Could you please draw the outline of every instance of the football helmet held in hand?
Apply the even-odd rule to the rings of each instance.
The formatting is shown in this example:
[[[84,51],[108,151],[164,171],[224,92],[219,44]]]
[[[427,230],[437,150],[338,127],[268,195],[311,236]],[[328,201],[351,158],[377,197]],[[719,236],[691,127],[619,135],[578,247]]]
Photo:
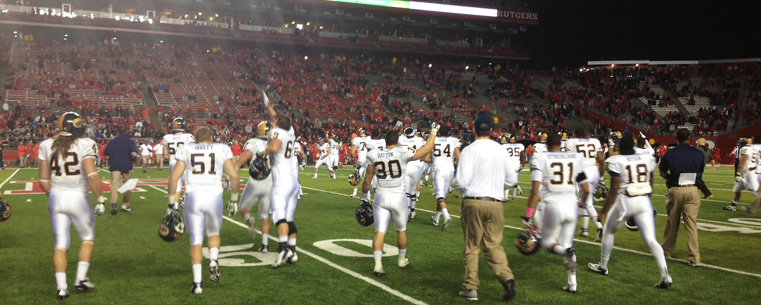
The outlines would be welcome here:
[[[362,200],[359,207],[355,210],[355,216],[359,224],[363,226],[369,226],[374,223],[373,208],[372,204],[366,200]]]
[[[249,174],[252,179],[259,180],[264,180],[270,175],[271,169],[268,161],[268,157],[266,155],[262,156],[256,154],[249,164]]]
[[[359,183],[361,178],[358,169],[355,169],[353,173],[349,175],[348,180],[349,184],[353,186],[358,186]]]
[[[8,202],[4,200],[0,200],[0,222],[3,222],[7,220],[11,217],[12,212],[11,207],[8,203]]]
[[[608,188],[605,184],[603,180],[600,180],[599,184],[597,186],[594,191],[594,199],[597,200],[605,200],[607,197],[609,189]]]
[[[173,209],[170,213],[163,218],[158,231],[159,235],[164,241],[171,242],[178,240],[184,232],[185,227],[184,222],[182,218],[177,210]]]
[[[541,243],[541,238],[536,234],[532,234],[530,230],[522,230],[519,234],[517,239],[515,245],[519,252],[524,255],[530,255],[534,254],[539,251]]]

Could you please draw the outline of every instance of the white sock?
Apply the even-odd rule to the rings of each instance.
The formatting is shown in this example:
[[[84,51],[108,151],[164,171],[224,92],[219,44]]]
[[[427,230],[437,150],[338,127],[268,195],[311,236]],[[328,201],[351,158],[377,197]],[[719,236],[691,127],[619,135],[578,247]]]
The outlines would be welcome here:
[[[281,235],[283,236],[279,236],[278,239],[280,243],[284,243],[288,241],[288,236],[286,235]]]
[[[287,241],[287,245],[290,246],[296,246],[296,238],[289,238]]]
[[[79,260],[76,274],[75,281],[79,281],[85,279],[90,265],[88,262],[80,261]]]
[[[444,216],[444,218],[445,220],[450,219],[450,216],[448,212],[447,208],[442,208],[441,212]]]
[[[244,222],[245,220],[246,222],[251,218],[250,213],[247,213],[243,215]]]
[[[438,220],[440,219],[441,211],[437,211],[434,216],[434,219]]]
[[[375,270],[379,270],[382,269],[382,257],[383,251],[374,251],[373,253],[375,264]]]
[[[218,258],[219,252],[219,248],[209,248],[210,256],[210,260],[217,260]]]
[[[269,235],[267,234],[262,234],[262,244],[264,245],[268,245],[268,241]]]
[[[590,218],[589,216],[582,216],[582,228],[587,231]]]
[[[55,276],[57,285],[57,289],[61,290],[62,289],[66,289],[68,288],[66,280],[66,274],[65,272],[61,272],[59,273],[55,273]]]
[[[353,190],[352,195],[352,196],[356,196],[358,190],[359,189],[355,187]]]
[[[201,283],[202,281],[202,268],[201,264],[194,264],[193,266],[192,264],[193,278],[193,282],[196,283]]]
[[[398,252],[399,252],[398,261],[399,263],[403,263],[405,260],[407,249],[399,249]]]

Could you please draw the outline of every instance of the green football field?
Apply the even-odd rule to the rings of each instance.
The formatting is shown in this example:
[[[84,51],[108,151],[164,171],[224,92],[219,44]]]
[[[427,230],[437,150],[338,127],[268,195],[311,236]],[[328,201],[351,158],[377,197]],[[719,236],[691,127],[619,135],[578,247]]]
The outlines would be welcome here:
[[[202,297],[190,294],[192,281],[187,234],[175,243],[163,242],[156,232],[165,213],[168,170],[150,169],[146,175],[138,170],[134,176],[142,180],[133,196],[131,213],[105,214],[97,218],[94,256],[88,276],[97,287],[94,291],[83,293],[73,289],[80,238],[72,227],[72,245],[69,251],[68,285],[73,295],[64,302],[75,304],[403,304],[444,304],[469,302],[456,296],[463,282],[462,231],[458,217],[460,203],[457,190],[450,194],[449,209],[456,218],[447,233],[431,224],[435,203],[430,186],[423,189],[417,215],[408,225],[410,267],[403,270],[396,267],[396,234],[391,229],[386,238],[388,256],[383,259],[386,277],[374,278],[371,242],[374,228],[358,226],[353,214],[360,200],[348,196],[353,188],[345,181],[352,169],[345,167],[336,180],[328,178],[326,169],[321,167],[319,179],[311,179],[314,168],[308,167],[300,176],[305,194],[300,201],[296,214],[299,260],[297,264],[271,269],[278,242],[270,239],[270,254],[258,253],[261,237],[251,240],[241,215],[226,217],[222,230],[221,283],[212,285],[208,278],[208,260],[204,260],[204,291]],[[504,247],[516,279],[517,295],[512,304],[609,304],[613,303],[654,304],[758,304],[761,279],[761,219],[743,213],[722,211],[731,198],[734,179],[732,168],[726,167],[713,172],[707,171],[705,178],[715,197],[703,201],[699,217],[700,241],[703,267],[694,268],[687,265],[686,237],[682,226],[673,257],[667,262],[675,284],[668,291],[652,288],[659,280],[659,272],[638,232],[622,229],[616,235],[616,249],[612,254],[607,277],[588,271],[586,263],[599,261],[601,246],[590,237],[576,237],[578,265],[578,294],[572,295],[561,291],[567,279],[561,257],[544,252],[531,256],[522,256],[512,244],[522,227],[519,216],[523,215],[530,187],[528,171],[521,175],[521,185],[525,194],[505,204],[506,221]],[[53,240],[47,209],[47,199],[37,184],[37,170],[8,168],[0,173],[0,187],[13,208],[13,216],[6,222],[0,223],[0,304],[49,304],[57,302],[52,260]],[[501,303],[502,289],[481,255],[479,299],[481,303]],[[652,203],[659,213],[656,219],[657,238],[662,241],[665,220],[664,196],[666,189],[662,179],[658,178]],[[744,191],[741,206],[751,202],[751,194]],[[105,178],[110,175],[102,169],[99,176]],[[241,170],[241,176],[247,178],[247,171]]]

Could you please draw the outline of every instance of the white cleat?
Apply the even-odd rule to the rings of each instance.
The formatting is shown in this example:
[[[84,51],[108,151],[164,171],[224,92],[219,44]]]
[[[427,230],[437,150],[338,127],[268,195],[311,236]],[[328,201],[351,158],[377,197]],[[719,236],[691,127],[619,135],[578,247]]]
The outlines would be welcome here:
[[[69,294],[68,289],[59,289],[57,292],[57,299],[59,300],[63,300],[69,297],[70,296],[70,292]]]
[[[85,278],[85,279],[80,280],[75,283],[75,287],[77,290],[84,291],[89,291],[94,289],[95,287],[95,285],[89,281],[89,278]]]
[[[193,285],[191,289],[191,293],[195,295],[201,295],[203,290],[202,287],[202,283],[193,283]]]
[[[209,265],[210,275],[210,279],[212,283],[219,283],[220,279],[220,273],[218,260],[211,260]]]
[[[278,252],[277,257],[272,267],[274,268],[278,267],[284,263],[293,256],[293,254],[289,249],[285,249],[285,250]]]
[[[432,223],[434,226],[438,226],[439,224],[439,219],[438,219],[434,216],[432,216],[431,219],[432,219]]]
[[[442,227],[442,232],[446,232],[448,229],[452,221],[452,217],[451,217],[444,219],[444,223]]]
[[[660,282],[654,286],[657,288],[664,289],[667,289],[671,287],[673,283],[672,279],[670,275],[669,274],[666,278],[662,278]]]
[[[402,261],[398,261],[398,267],[403,269],[409,266],[410,264],[410,262],[408,258],[406,258]]]
[[[286,262],[289,264],[293,264],[297,263],[298,259],[298,257],[297,253],[293,252],[293,254]]]

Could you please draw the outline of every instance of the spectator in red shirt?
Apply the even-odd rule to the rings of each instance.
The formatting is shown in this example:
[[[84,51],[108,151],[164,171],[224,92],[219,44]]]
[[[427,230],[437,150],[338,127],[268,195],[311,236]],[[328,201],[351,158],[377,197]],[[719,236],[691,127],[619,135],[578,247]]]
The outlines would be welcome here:
[[[239,159],[242,152],[242,148],[237,139],[236,138],[230,148],[233,154],[233,159],[236,164],[238,160]]]
[[[17,147],[19,159],[19,167],[24,167],[28,166],[27,162],[28,158],[27,159],[28,155],[27,147],[24,142],[25,141],[20,141],[19,146]]]

